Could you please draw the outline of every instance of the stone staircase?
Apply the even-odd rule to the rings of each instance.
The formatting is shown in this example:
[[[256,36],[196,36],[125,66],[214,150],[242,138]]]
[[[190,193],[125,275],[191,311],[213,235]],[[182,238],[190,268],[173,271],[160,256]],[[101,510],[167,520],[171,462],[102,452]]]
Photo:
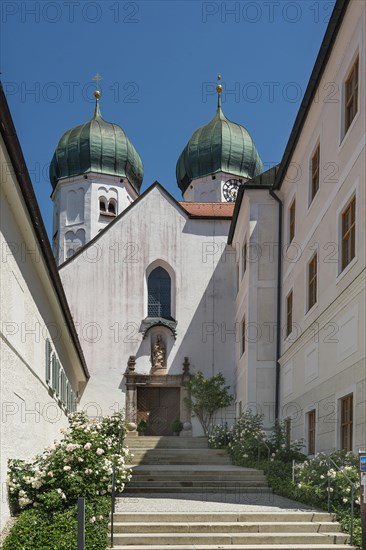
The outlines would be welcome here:
[[[254,550],[259,548],[263,550],[333,550],[349,550],[348,536],[342,533],[339,525],[331,514],[316,511],[290,510],[282,511],[275,507],[268,506],[273,496],[262,471],[232,466],[226,451],[208,449],[206,438],[144,437],[127,438],[126,444],[134,455],[132,478],[117,502],[114,518],[114,550],[121,550],[208,550]],[[225,511],[218,503],[216,511],[205,511],[221,495],[228,495],[234,502],[243,501],[243,495],[246,506],[236,505],[236,511]],[[178,501],[174,499],[188,499],[189,510],[175,511]],[[136,511],[130,511],[129,498],[131,503],[135,502]],[[144,502],[144,511],[139,509],[139,499]],[[247,504],[253,496],[255,507]],[[267,506],[257,506],[265,502]]]

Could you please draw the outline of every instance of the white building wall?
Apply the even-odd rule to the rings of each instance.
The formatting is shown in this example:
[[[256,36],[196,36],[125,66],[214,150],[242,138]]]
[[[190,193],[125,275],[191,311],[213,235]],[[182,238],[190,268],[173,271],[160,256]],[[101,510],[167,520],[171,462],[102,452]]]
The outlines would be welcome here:
[[[147,300],[146,273],[153,262],[169,265],[174,274],[173,283],[175,290],[175,317],[177,321],[177,339],[169,331],[167,367],[168,374],[181,374],[184,357],[188,357],[191,364],[191,373],[201,369],[207,377],[222,371],[229,386],[234,387],[235,322],[234,317],[234,269],[235,255],[226,244],[229,222],[224,220],[191,220],[159,186],[155,186],[93,243],[78,255],[61,267],[60,273],[78,330],[92,378],[80,404],[91,414],[109,413],[124,406],[124,374],[129,356],[137,356],[136,373],[151,373],[151,337],[142,338],[141,323],[147,316]],[[194,434],[198,434],[198,427],[194,425]]]
[[[237,254],[239,278],[238,292],[236,298],[236,321],[240,335],[236,347],[236,375],[237,381],[236,392],[237,414],[247,408],[264,415],[264,425],[266,429],[272,428],[274,423],[275,395],[276,346],[277,270],[278,206],[267,190],[246,190],[244,194],[233,241]],[[245,352],[242,354],[242,324],[244,317],[246,326],[245,335]],[[243,272],[244,242],[247,242],[247,257],[245,274]]]
[[[29,459],[60,437],[60,428],[67,425],[66,413],[50,391],[46,382],[46,338],[50,340],[53,351],[59,360],[75,393],[82,390],[81,381],[85,382],[85,376],[82,372],[79,358],[73,345],[44,262],[43,257],[29,220],[29,216],[19,192],[18,185],[3,143],[0,137],[0,164],[3,168],[1,178],[0,250],[2,255],[0,284],[1,322],[0,378],[1,404],[1,443],[0,447],[1,465],[1,528],[9,516],[6,481],[7,463],[9,458]]]
[[[316,452],[340,447],[339,398],[353,392],[354,406],[354,450],[366,446],[366,432],[365,295],[365,221],[366,217],[365,174],[365,85],[365,3],[351,1],[313,103],[302,131],[281,190],[284,201],[284,252],[282,306],[283,320],[286,312],[286,296],[293,288],[294,302],[293,320],[297,327],[290,336],[282,341],[281,374],[281,394],[282,416],[292,416],[293,438],[306,437],[306,412],[315,407],[317,417],[316,436]],[[341,238],[341,212],[354,193],[356,197],[356,257],[342,273],[340,268]],[[359,57],[359,95],[358,112],[347,134],[343,136],[342,122],[343,118],[344,83],[357,53]],[[318,292],[316,305],[307,313],[307,265],[314,251],[318,251]],[[318,141],[320,145],[320,188],[309,206],[310,169],[311,157]],[[289,206],[296,196],[296,224],[294,241],[288,249]]]

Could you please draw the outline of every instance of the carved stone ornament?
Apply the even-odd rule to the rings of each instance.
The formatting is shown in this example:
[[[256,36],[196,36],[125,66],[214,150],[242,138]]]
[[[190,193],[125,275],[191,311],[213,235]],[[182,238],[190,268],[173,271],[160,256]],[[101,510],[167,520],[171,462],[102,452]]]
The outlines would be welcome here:
[[[161,336],[162,335],[157,335],[154,342],[152,350],[152,365],[154,370],[160,370],[165,368],[166,354],[166,350],[165,345]]]

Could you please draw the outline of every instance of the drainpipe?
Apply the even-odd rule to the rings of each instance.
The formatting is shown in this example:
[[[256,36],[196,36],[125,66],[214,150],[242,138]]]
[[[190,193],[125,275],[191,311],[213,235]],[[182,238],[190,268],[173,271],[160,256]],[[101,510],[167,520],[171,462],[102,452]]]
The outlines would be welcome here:
[[[277,281],[277,317],[276,322],[277,326],[276,337],[276,367],[275,390],[275,420],[279,419],[279,402],[280,380],[280,365],[279,361],[281,354],[281,322],[282,282],[282,217],[283,205],[281,200],[271,188],[268,193],[277,201],[279,207],[278,210],[279,215],[278,220],[278,258]]]

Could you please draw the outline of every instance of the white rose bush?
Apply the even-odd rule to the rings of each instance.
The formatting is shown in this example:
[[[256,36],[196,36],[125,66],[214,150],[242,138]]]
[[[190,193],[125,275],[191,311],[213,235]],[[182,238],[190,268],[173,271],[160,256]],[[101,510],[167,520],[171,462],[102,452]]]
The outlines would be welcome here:
[[[227,448],[234,464],[242,466],[262,469],[266,472],[269,484],[275,493],[324,510],[328,510],[328,493],[330,497],[330,511],[335,513],[346,531],[350,532],[350,526],[352,490],[346,476],[354,483],[354,545],[361,544],[358,460],[352,452],[336,451],[329,454],[319,453],[314,457],[310,458],[303,454],[304,444],[303,440],[291,440],[289,431],[286,422],[277,422],[270,434],[263,431],[263,416],[252,412],[248,409],[240,416],[229,430],[220,425],[214,426],[210,432],[209,445],[214,448]],[[292,479],[292,460],[295,460],[295,480]],[[335,466],[329,459],[333,459]]]
[[[53,444],[31,461],[13,460],[9,461],[9,469],[8,482],[10,502],[14,512],[33,506],[41,505],[43,508],[51,510],[60,509],[76,503],[79,496],[83,496],[87,499],[100,495],[111,493],[111,480],[113,468],[113,456],[117,451],[121,417],[106,417],[97,422],[92,422],[82,413],[75,413],[69,416],[69,428],[64,430],[63,439]],[[125,484],[130,479],[131,470],[127,465],[130,457],[128,449],[122,447],[121,453],[116,459],[116,492],[122,492]]]
[[[80,496],[85,497],[86,507],[86,548],[92,550],[106,549],[109,512],[111,507],[112,478],[114,459],[116,463],[116,493],[122,492],[131,475],[131,469],[128,465],[132,456],[119,440],[123,441],[125,433],[123,418],[121,414],[103,418],[97,421],[90,420],[84,413],[74,413],[69,416],[69,428],[62,430],[63,436],[60,441],[56,441],[31,461],[10,460],[7,482],[10,506],[13,514],[20,514],[18,521],[5,541],[4,550],[54,550],[54,548],[72,550],[76,547],[77,525],[77,501]],[[61,529],[68,531],[64,538],[59,538]]]

